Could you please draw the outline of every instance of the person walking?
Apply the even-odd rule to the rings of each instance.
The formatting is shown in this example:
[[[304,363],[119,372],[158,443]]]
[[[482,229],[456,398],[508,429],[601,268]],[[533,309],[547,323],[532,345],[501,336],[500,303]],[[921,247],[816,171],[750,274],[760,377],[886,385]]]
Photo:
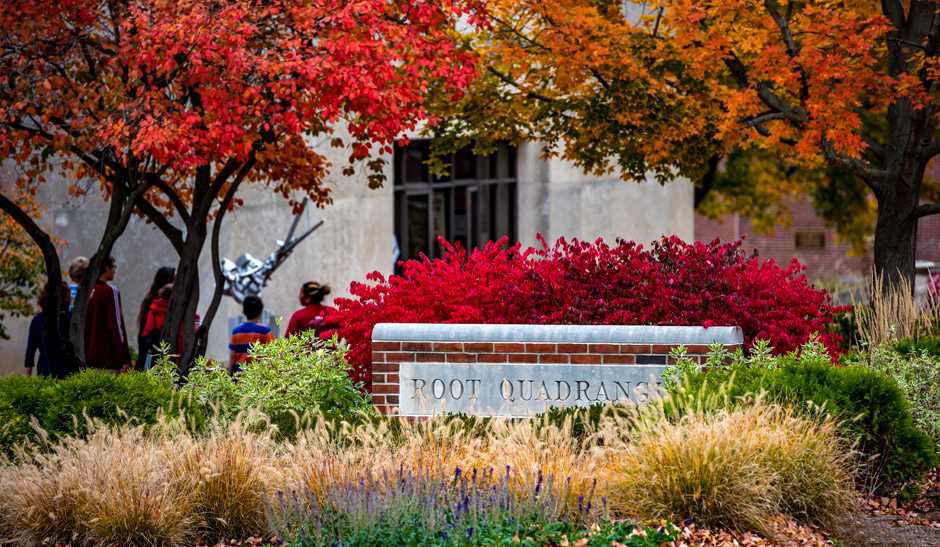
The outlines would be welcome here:
[[[43,324],[47,292],[47,287],[45,284],[40,290],[38,298],[40,311],[32,320],[29,327],[24,369],[24,375],[30,376],[35,365],[37,376],[63,378],[69,373],[69,364],[55,358],[47,348],[46,335]],[[58,326],[60,336],[67,337],[68,327],[71,316],[70,308],[72,301],[68,283],[63,281],[60,288],[58,312]],[[37,363],[36,358],[37,351],[39,355]]]
[[[84,328],[84,334],[87,363],[89,367],[106,370],[116,374],[127,371],[131,366],[131,362],[119,291],[117,287],[109,283],[115,277],[117,266],[113,257],[108,257],[103,263],[89,301]]]
[[[160,288],[157,294],[157,298],[152,301],[139,337],[141,341],[138,361],[136,365],[137,370],[147,370],[151,367],[156,356],[157,347],[161,340],[162,328],[173,286],[171,282]]]
[[[165,286],[174,282],[176,273],[176,269],[169,266],[163,266],[157,270],[153,281],[140,306],[139,312],[136,318],[137,329],[138,365],[138,369],[144,361],[144,357],[147,349],[147,345],[144,339],[144,333],[146,325],[147,317],[150,311],[152,303],[158,298],[158,292]]]
[[[322,304],[323,299],[331,292],[330,285],[321,285],[313,280],[303,284],[300,290],[299,300],[302,307],[291,316],[285,333],[285,337],[312,329],[316,330],[318,335],[336,326],[327,324],[325,320],[326,313],[335,309]]]

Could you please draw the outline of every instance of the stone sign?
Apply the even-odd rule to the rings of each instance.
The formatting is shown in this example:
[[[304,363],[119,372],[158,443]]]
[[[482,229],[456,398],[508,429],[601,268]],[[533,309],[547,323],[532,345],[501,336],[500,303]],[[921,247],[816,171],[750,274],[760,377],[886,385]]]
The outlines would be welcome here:
[[[525,417],[545,412],[547,407],[576,407],[589,406],[595,403],[628,399],[636,403],[644,403],[661,382],[660,376],[666,365],[601,365],[515,364],[511,366],[480,363],[430,363],[401,363],[399,369],[400,394],[399,405],[403,414],[413,416],[458,412],[487,416]]]
[[[686,358],[697,364],[703,363],[713,343],[730,352],[743,345],[743,333],[739,327],[723,326],[542,325],[485,324],[428,324],[382,323],[372,329],[372,406],[380,413],[418,417],[451,412],[469,413],[481,416],[527,417],[544,412],[547,407],[574,407],[627,399],[642,405],[658,388],[661,374],[673,360],[669,355],[678,347],[684,348]]]

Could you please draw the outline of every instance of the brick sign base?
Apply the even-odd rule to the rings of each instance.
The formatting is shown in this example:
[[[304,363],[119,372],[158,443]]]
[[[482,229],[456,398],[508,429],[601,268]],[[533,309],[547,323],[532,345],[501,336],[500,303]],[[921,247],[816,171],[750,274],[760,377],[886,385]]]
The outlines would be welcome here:
[[[652,378],[672,363],[669,354],[675,347],[684,346],[688,357],[700,363],[716,341],[732,351],[743,345],[743,335],[739,327],[582,326],[577,325],[379,324],[373,329],[372,344],[373,406],[380,413],[420,416],[438,412],[468,412],[480,415],[523,416],[543,411],[546,406],[587,406],[596,402],[625,398],[624,394],[638,402],[643,402],[642,389],[649,389]]]

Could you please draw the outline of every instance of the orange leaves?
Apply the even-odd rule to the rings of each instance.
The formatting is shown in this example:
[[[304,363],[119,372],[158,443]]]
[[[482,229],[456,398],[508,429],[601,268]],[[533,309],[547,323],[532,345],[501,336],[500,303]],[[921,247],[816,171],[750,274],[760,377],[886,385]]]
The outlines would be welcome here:
[[[686,160],[694,172],[703,158],[681,154],[693,141],[719,152],[729,147],[755,144],[780,154],[796,154],[797,161],[818,166],[823,141],[829,143],[840,153],[857,157],[865,151],[858,109],[868,104],[882,109],[900,95],[910,95],[916,101],[927,102],[912,77],[887,78],[883,72],[881,45],[888,27],[884,18],[872,11],[854,12],[823,1],[795,4],[747,0],[665,0],[655,3],[608,7],[604,3],[579,0],[495,0],[488,5],[492,26],[480,29],[473,43],[481,61],[493,68],[473,90],[480,105],[493,105],[493,88],[507,112],[518,112],[524,121],[509,121],[519,136],[569,144],[561,153],[587,168],[607,169],[609,157],[619,157],[625,176],[644,176],[647,169],[665,168],[669,161],[682,172]],[[465,108],[446,109],[447,114],[466,112]],[[490,121],[479,119],[493,133]],[[777,115],[757,119],[770,111]]]
[[[696,1],[690,0],[673,0],[669,3],[669,25],[676,29],[676,40],[684,46],[682,52],[691,64],[710,63],[713,89],[718,90],[720,79],[736,81],[737,91],[726,90],[717,94],[718,138],[733,139],[736,130],[745,129],[746,139],[736,144],[743,144],[749,141],[778,152],[795,151],[797,159],[808,164],[818,163],[823,141],[832,144],[839,153],[858,158],[866,148],[860,135],[861,121],[856,111],[864,105],[885,106],[905,92],[903,79],[892,80],[884,75],[879,48],[887,29],[885,18],[873,13],[858,13],[821,2],[793,5],[772,3],[772,10],[763,4],[747,0]],[[742,121],[754,120],[760,112],[780,113],[778,118],[741,126]],[[781,142],[800,142],[796,147],[779,146]],[[731,72],[729,63],[737,66],[737,72]],[[780,103],[792,110],[779,110]]]

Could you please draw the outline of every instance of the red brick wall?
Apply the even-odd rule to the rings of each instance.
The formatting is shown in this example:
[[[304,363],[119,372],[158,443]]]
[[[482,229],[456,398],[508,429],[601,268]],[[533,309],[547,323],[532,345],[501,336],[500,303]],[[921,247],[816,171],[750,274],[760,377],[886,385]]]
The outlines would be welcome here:
[[[732,241],[743,235],[747,235],[742,248],[749,253],[757,248],[761,260],[773,258],[778,265],[785,267],[795,258],[806,267],[806,275],[810,282],[866,278],[870,273],[874,257],[870,250],[863,256],[850,256],[850,246],[836,241],[834,228],[827,227],[825,221],[816,215],[810,203],[790,202],[788,206],[792,216],[791,227],[779,227],[771,234],[756,232],[750,219],[726,215],[720,223],[695,214],[695,240],[709,242],[718,237],[725,241]],[[935,215],[920,219],[915,259],[940,262],[940,217]],[[821,229],[826,231],[826,245],[824,250],[796,250],[794,240],[796,230],[814,230]]]
[[[615,364],[622,365],[645,364],[675,364],[669,354],[677,345],[648,344],[592,343],[465,342],[409,341],[375,341],[373,345],[372,360],[373,406],[379,412],[385,414],[396,413],[399,402],[399,362],[471,363],[506,363],[508,367],[515,363],[564,364]],[[686,345],[686,355],[699,364],[710,348],[704,345]],[[728,345],[729,351],[734,351],[738,345]]]

